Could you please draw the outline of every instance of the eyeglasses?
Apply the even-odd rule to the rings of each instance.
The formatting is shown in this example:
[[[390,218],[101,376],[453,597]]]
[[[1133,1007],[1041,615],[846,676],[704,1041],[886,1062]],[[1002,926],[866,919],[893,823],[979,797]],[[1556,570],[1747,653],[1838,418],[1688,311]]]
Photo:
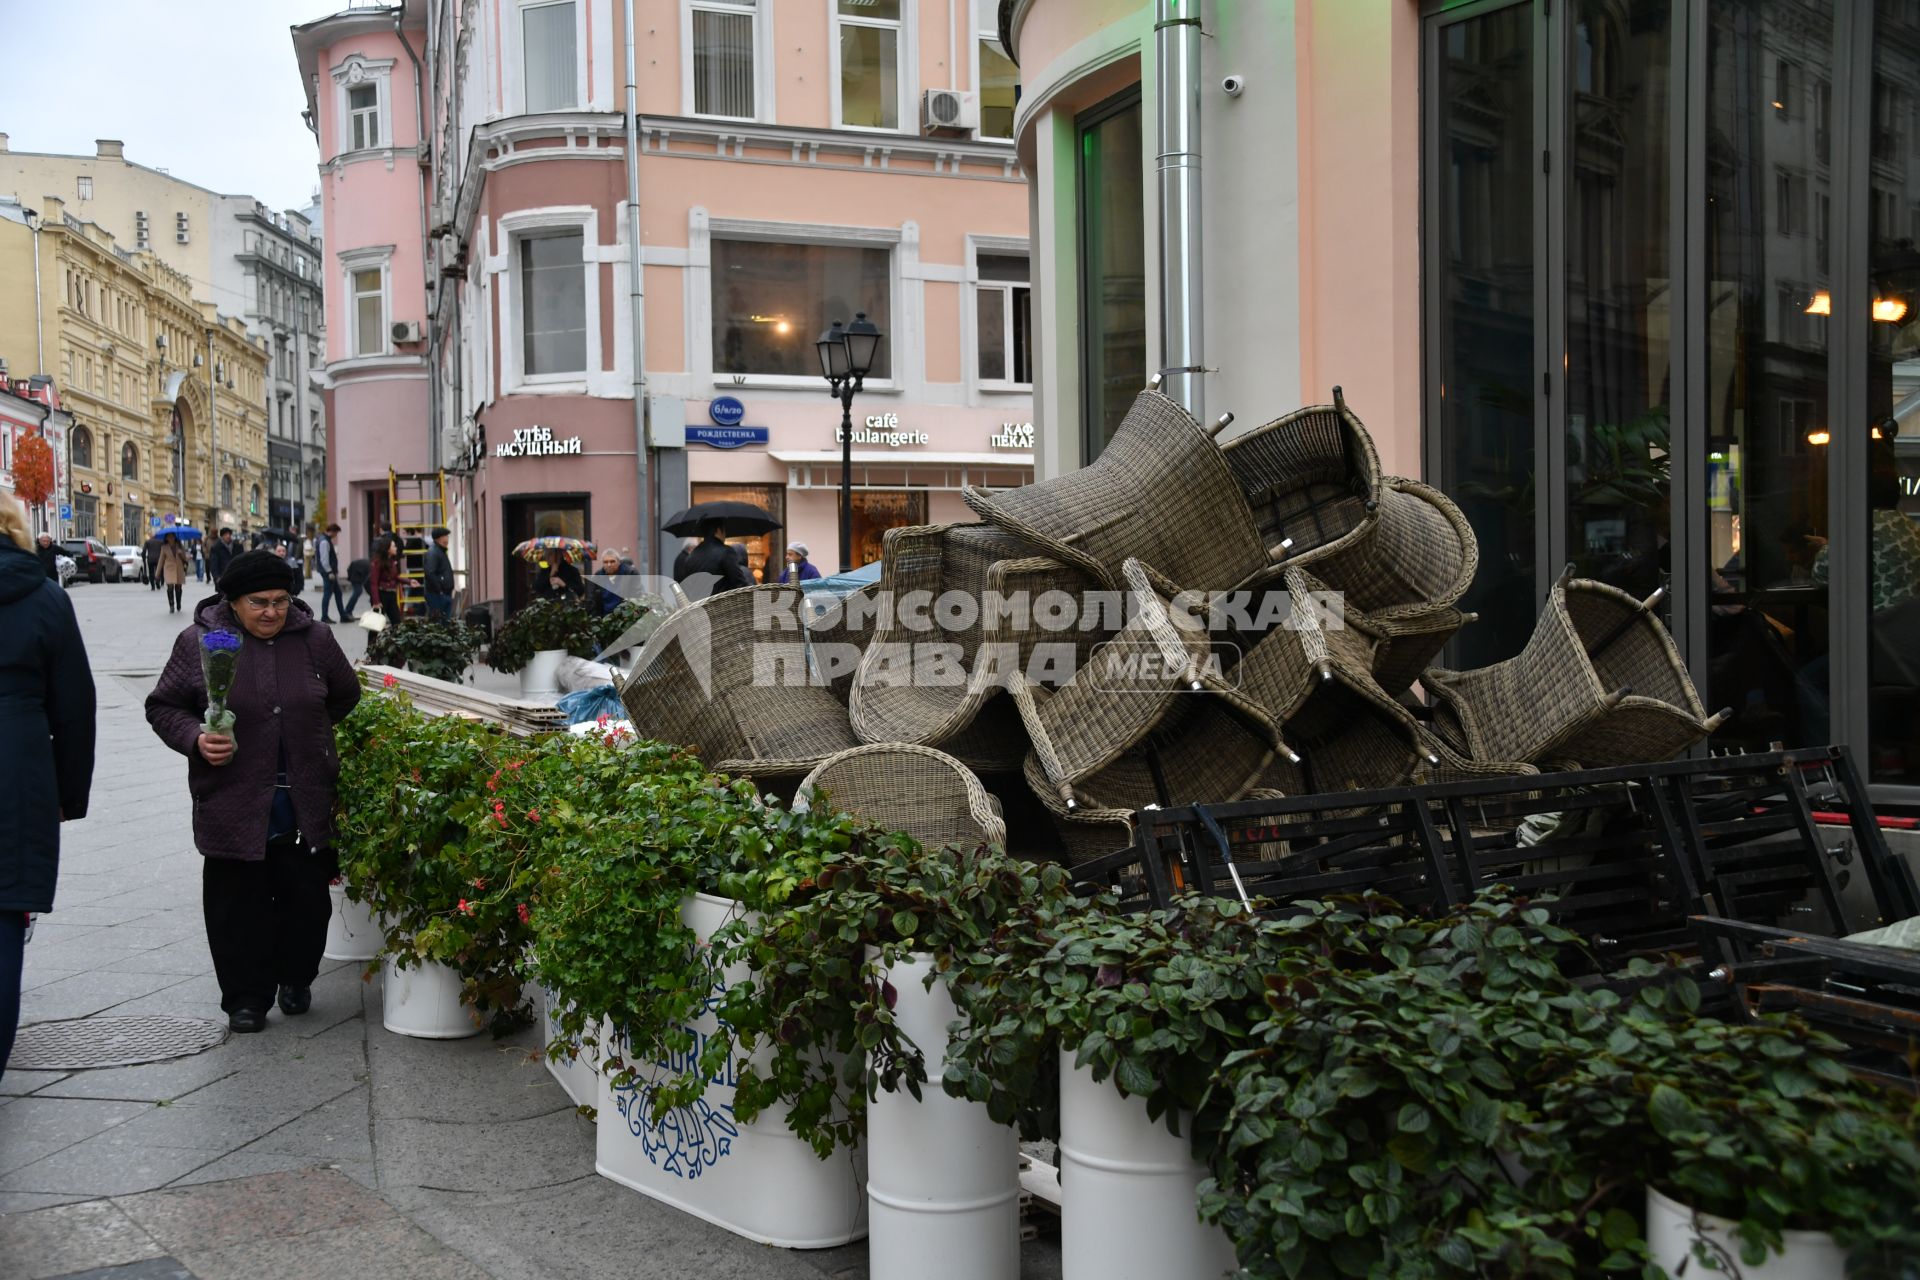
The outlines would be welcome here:
[[[251,611],[257,613],[283,613],[290,607],[291,599],[287,594],[270,598],[254,597],[245,597],[242,602]]]

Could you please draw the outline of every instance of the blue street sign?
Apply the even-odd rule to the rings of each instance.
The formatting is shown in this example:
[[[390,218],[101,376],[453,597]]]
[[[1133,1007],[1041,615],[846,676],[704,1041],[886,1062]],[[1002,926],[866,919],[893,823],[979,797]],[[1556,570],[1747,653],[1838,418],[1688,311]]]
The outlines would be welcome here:
[[[749,444],[769,444],[769,427],[718,426],[712,427],[689,425],[686,429],[686,442],[691,445],[696,443],[722,449],[734,449]]]
[[[709,416],[713,422],[722,426],[736,426],[743,421],[745,412],[743,403],[735,397],[722,395],[713,399],[709,406]]]
[[[72,508],[70,504],[62,503],[60,509],[60,517],[63,521],[72,519]]]

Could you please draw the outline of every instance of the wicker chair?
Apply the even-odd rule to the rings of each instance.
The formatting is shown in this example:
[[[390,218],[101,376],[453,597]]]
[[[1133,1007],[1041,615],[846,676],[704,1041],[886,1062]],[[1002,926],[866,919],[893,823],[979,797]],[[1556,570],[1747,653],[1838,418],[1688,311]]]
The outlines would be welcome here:
[[[1430,668],[1421,681],[1450,727],[1441,735],[1464,737],[1467,757],[1476,761],[1573,762],[1591,768],[1668,759],[1711,734],[1728,714],[1707,715],[1677,650],[1651,605],[1607,584],[1563,577],[1552,589],[1532,637],[1520,655],[1485,668],[1461,672]]]
[[[968,487],[962,497],[984,520],[1025,540],[1033,551],[1081,569],[1109,589],[1124,589],[1124,563],[1138,557],[1186,588],[1228,590],[1271,568],[1286,553],[1270,554],[1221,447],[1185,410],[1157,391],[1143,391],[1100,456],[1087,467],[1011,491],[987,493]]]
[[[1097,648],[1067,683],[1053,690],[1019,678],[1011,688],[1034,747],[1024,766],[1029,782],[1045,796],[1048,791],[1066,809],[1134,811],[1152,803],[1219,802],[1235,799],[1251,787],[1280,744],[1278,721],[1216,670],[1209,633],[1174,623],[1165,582],[1133,559],[1123,569],[1138,610],[1112,641]]]
[[[889,530],[885,537],[884,566],[877,596],[884,607],[853,683],[849,709],[854,732],[865,742],[904,742],[930,746],[964,743],[963,755],[987,768],[1015,768],[1024,754],[1024,742],[1017,738],[996,754],[989,739],[967,733],[995,695],[1005,688],[1010,670],[1025,670],[1038,644],[1071,644],[1076,663],[1101,636],[1086,629],[1058,633],[1044,630],[1034,610],[994,608],[994,602],[1031,600],[1056,589],[1081,600],[1094,581],[1051,560],[1027,554],[1024,542],[989,525],[943,525]],[[976,604],[965,626],[945,627],[937,603],[950,592],[965,596]]]
[[[796,805],[804,807],[808,795],[817,789],[832,807],[869,820],[889,831],[903,832],[930,848],[1006,843],[1006,829],[998,802],[985,791],[977,777],[957,759],[931,748],[908,744],[876,744],[852,748],[827,758],[802,780]]]
[[[806,632],[810,664],[814,677],[831,689],[843,705],[848,704],[859,664],[871,642],[878,618],[879,598],[877,585],[857,589],[808,620]]]
[[[1378,454],[1367,431],[1345,403],[1341,388],[1334,388],[1334,404],[1303,408],[1224,443],[1219,450],[1235,485],[1257,524],[1260,546],[1272,548],[1268,561],[1296,565],[1341,557],[1365,543],[1373,534],[1384,486]],[[1157,567],[1185,583],[1169,566],[1155,562]]]
[[[807,609],[798,586],[771,584],[719,593],[671,613],[642,649],[631,677],[622,684],[621,697],[638,736],[690,746],[716,771],[757,778],[799,778],[831,755],[858,745],[843,707],[830,689],[809,679],[800,622]]]

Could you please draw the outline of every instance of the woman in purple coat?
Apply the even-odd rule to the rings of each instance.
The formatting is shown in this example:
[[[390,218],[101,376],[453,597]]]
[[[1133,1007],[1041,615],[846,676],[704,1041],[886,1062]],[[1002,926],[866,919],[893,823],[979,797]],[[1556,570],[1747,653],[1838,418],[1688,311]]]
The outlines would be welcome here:
[[[331,841],[338,764],[333,728],[359,701],[359,680],[328,628],[316,624],[284,559],[257,549],[236,557],[217,582],[219,594],[198,603],[145,707],[149,723],[164,742],[187,757],[196,846],[203,855],[203,902],[209,944],[230,1025],[235,1032],[261,1031],[276,997],[283,1014],[307,1012],[331,913],[328,885],[338,869]],[[225,707],[235,717],[226,733],[208,727],[209,699],[202,654],[231,655],[231,689]]]

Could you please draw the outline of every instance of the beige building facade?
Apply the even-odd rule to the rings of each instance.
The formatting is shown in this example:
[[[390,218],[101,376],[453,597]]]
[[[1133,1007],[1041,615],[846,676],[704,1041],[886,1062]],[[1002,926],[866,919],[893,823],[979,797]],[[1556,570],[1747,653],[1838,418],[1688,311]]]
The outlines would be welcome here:
[[[70,415],[67,481],[57,501],[70,510],[61,532],[135,544],[146,539],[157,520],[240,528],[265,524],[267,461],[264,391],[269,355],[241,322],[196,299],[192,280],[151,253],[128,250],[103,228],[78,216],[57,196],[29,212],[17,203],[0,204],[0,326],[0,358],[16,376],[31,371],[51,373],[62,406]]]

